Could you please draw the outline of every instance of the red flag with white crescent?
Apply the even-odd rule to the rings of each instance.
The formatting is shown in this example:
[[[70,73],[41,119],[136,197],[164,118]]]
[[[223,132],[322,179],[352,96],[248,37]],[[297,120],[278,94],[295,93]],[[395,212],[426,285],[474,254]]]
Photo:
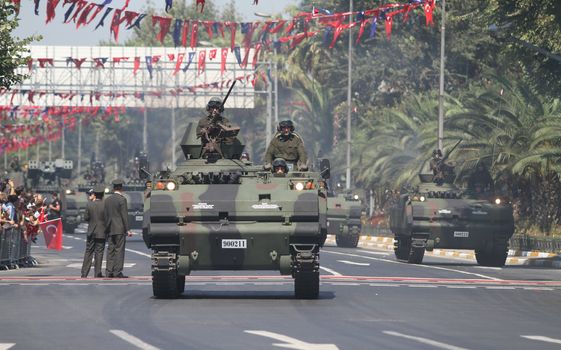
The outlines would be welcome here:
[[[40,227],[43,232],[47,248],[50,249],[54,249],[59,251],[62,250],[63,230],[61,218],[57,218],[59,219],[51,220],[40,223]]]

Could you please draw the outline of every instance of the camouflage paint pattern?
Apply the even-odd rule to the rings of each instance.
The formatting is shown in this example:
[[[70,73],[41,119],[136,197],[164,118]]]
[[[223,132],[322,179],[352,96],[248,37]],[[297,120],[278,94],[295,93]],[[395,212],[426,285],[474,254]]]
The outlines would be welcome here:
[[[514,232],[514,223],[512,206],[504,200],[497,204],[494,196],[478,197],[466,193],[459,188],[447,182],[439,186],[428,180],[432,175],[424,175],[420,176],[423,181],[416,192],[402,195],[396,205],[390,211],[390,227],[396,238],[396,250],[400,242],[407,242],[416,241],[420,244],[424,242],[424,248],[430,251],[434,248],[449,249],[473,249],[484,254],[498,254],[506,256],[506,244]]]
[[[327,197],[327,227],[328,233],[336,236],[337,246],[348,246],[357,247],[359,237],[361,230],[361,219],[362,209],[361,202],[352,198],[347,194],[340,193],[333,197]]]

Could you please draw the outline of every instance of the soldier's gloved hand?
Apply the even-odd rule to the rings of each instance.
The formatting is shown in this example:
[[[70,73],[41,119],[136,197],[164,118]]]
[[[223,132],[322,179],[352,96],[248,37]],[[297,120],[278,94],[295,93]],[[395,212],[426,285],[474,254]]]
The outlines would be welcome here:
[[[308,171],[308,169],[307,165],[299,165],[298,168],[299,171]]]
[[[263,165],[263,169],[268,171],[271,170],[271,165],[270,163],[266,163]]]

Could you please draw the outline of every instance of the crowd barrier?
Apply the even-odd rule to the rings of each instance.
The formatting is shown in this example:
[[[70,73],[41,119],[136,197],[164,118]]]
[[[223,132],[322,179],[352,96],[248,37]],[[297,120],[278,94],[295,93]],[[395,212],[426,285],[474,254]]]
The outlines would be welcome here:
[[[29,267],[37,264],[36,260],[30,255],[31,247],[31,243],[26,241],[23,237],[22,229],[18,228],[6,226],[0,229],[0,270],[17,269],[21,267]]]

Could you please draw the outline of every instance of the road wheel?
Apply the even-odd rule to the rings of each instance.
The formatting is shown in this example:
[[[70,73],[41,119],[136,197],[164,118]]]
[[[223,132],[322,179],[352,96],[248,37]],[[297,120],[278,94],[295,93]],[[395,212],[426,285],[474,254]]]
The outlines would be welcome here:
[[[317,299],[319,295],[319,271],[314,272],[297,272],[295,275],[295,280],[294,284],[295,292],[295,297],[298,299]]]
[[[345,247],[346,245],[346,241],[345,237],[338,235],[336,235],[336,243],[338,247]]]
[[[351,228],[349,237],[347,238],[348,247],[352,248],[356,248],[358,245],[358,244],[360,237],[360,229],[356,226],[355,226]]]
[[[409,263],[417,264],[421,264],[424,257],[425,249],[423,246],[422,248],[416,247],[411,247],[410,250],[408,260]]]
[[[178,277],[176,271],[164,272],[153,272],[152,275],[153,294],[156,298],[167,299],[173,299],[178,297],[179,293],[179,286]]]
[[[508,243],[506,240],[502,239],[494,242],[491,248],[485,249],[476,249],[475,252],[476,259],[479,265],[483,266],[496,267],[502,267],[505,265],[508,254]]]
[[[178,293],[181,294],[185,291],[185,276],[180,276],[182,275],[178,276],[177,277],[177,285]]]
[[[411,239],[409,238],[401,237],[397,237],[395,238],[394,247],[394,251],[395,255],[398,260],[408,260],[411,248]]]

